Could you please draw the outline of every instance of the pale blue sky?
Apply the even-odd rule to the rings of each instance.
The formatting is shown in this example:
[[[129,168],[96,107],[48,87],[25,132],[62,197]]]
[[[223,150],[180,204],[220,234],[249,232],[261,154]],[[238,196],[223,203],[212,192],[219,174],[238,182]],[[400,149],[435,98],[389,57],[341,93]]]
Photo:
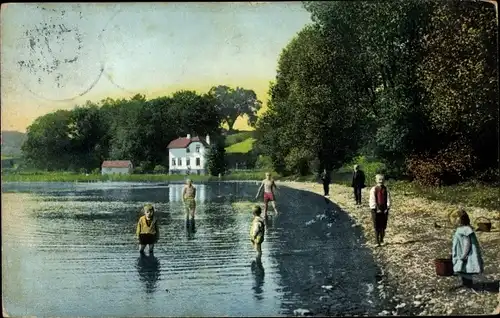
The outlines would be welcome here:
[[[2,6],[1,26],[2,98],[2,130],[24,130],[37,116],[61,108],[68,108],[89,100],[99,100],[104,97],[127,97],[139,92],[151,97],[166,94],[182,88],[206,91],[213,85],[226,84],[254,89],[261,99],[265,99],[269,81],[274,79],[277,61],[282,50],[298,31],[310,22],[310,16],[299,2],[259,3],[242,2],[241,3],[185,3],[37,4],[11,4]],[[88,89],[91,90],[81,97],[74,98]],[[105,71],[100,78],[102,65]],[[31,67],[26,66],[29,61],[33,63]],[[41,30],[46,25],[48,32]]]

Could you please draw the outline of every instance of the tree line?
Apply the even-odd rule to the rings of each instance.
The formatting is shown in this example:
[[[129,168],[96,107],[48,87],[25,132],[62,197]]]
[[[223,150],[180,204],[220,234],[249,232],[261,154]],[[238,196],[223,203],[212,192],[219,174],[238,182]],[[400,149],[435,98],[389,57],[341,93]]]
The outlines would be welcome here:
[[[304,7],[311,13],[313,23],[302,29],[283,50],[279,58],[276,78],[269,90],[269,109],[257,122],[257,145],[261,151],[271,157],[274,168],[282,174],[309,174],[323,169],[334,170],[360,153],[385,163],[389,176],[410,178],[428,184],[446,184],[458,182],[472,177],[489,181],[498,180],[498,120],[497,27],[494,7],[480,2],[458,1],[411,0],[402,2],[388,1],[345,1],[303,2]]]
[[[104,160],[131,160],[140,172],[149,172],[158,167],[169,168],[167,144],[174,139],[190,134],[194,136],[203,136],[210,135],[212,145],[208,161],[223,161],[224,141],[221,124],[226,122],[231,130],[237,117],[247,114],[250,125],[255,123],[256,113],[262,105],[253,91],[241,88],[234,89],[223,85],[212,88],[208,93],[202,94],[187,90],[178,91],[170,95],[147,100],[144,95],[136,95],[130,99],[115,99],[107,98],[98,103],[89,101],[70,110],[60,110],[38,117],[27,129],[26,139],[22,146],[23,158],[28,166],[49,171],[63,170],[76,171],[93,171],[99,168]],[[213,162],[213,173],[217,174],[224,166],[223,162]]]

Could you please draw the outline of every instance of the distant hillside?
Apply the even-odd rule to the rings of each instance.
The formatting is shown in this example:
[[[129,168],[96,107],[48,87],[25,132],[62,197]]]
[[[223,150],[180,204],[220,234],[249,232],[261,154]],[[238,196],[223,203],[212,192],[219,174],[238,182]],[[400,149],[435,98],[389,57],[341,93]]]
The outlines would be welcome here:
[[[253,138],[255,134],[255,131],[243,131],[239,130],[241,131],[235,131],[226,137],[226,145],[224,146],[228,147],[233,145],[244,141],[250,138]]]
[[[229,153],[249,153],[253,148],[253,144],[256,140],[253,138],[249,138],[241,142],[237,143],[234,144],[225,148],[226,152]]]
[[[26,138],[26,134],[21,132],[15,131],[1,131],[1,137],[2,141],[1,148],[2,157],[11,156],[17,156],[21,155],[21,147]]]

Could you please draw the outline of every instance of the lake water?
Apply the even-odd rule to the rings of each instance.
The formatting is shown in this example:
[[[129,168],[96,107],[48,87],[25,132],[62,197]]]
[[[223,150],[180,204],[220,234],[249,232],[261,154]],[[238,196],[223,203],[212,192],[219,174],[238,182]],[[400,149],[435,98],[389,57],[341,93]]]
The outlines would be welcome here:
[[[182,184],[136,183],[105,182],[101,183],[3,183],[2,188],[2,280],[4,309],[11,316],[243,316],[293,315],[294,309],[305,308],[317,311],[326,310],[324,296],[330,297],[329,304],[333,314],[376,314],[379,302],[373,290],[377,269],[368,250],[362,247],[363,240],[359,229],[351,227],[352,222],[347,215],[329,206],[321,196],[280,186],[277,198],[279,214],[269,225],[263,247],[262,268],[252,262],[255,256],[248,238],[251,211],[233,210],[234,202],[253,201],[258,187],[256,183],[232,182],[197,184],[196,233],[186,229],[181,199]],[[147,203],[154,203],[161,222],[160,240],[156,246],[154,256],[140,257],[134,234],[141,207]],[[330,291],[321,285],[331,285]]]

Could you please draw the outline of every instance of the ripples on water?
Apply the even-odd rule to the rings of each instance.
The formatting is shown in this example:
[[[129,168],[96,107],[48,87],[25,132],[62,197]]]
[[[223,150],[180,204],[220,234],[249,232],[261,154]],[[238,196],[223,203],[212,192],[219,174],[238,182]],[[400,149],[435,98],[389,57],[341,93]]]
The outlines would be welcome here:
[[[262,267],[252,261],[255,256],[247,237],[252,214],[233,211],[231,201],[251,201],[257,190],[256,184],[220,183],[198,186],[198,203],[195,233],[186,229],[180,197],[182,185],[127,183],[79,184],[3,184],[2,205],[2,281],[6,310],[11,315],[75,316],[193,316],[228,315],[232,316],[289,315],[297,308],[316,302],[325,292],[320,285],[335,285],[331,296],[338,301],[334,308],[339,313],[363,314],[374,310],[374,296],[366,291],[367,285],[373,283],[375,267],[366,252],[361,251],[359,234],[354,234],[346,215],[339,215],[336,220],[322,221],[306,226],[306,222],[325,211],[324,200],[318,196],[282,188],[278,197],[279,216],[268,229],[263,248]],[[148,202],[154,202],[160,222],[160,239],[153,256],[140,257],[134,234],[141,207]],[[328,228],[327,222],[338,223]]]

